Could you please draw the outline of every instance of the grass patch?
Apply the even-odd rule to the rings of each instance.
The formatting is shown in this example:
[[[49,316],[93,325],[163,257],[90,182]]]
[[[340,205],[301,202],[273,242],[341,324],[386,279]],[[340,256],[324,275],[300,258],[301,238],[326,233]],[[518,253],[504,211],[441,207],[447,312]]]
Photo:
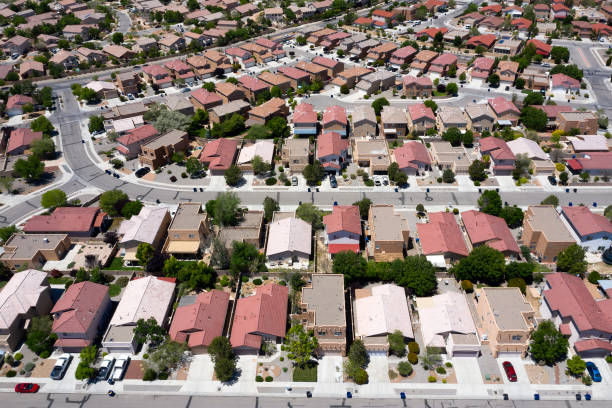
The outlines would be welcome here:
[[[293,381],[298,382],[317,382],[317,365],[313,362],[307,365],[303,368],[295,367],[293,371]]]
[[[536,267],[535,272],[538,273],[546,273],[551,271],[547,266],[542,264],[536,263]]]
[[[446,96],[448,95],[447,92],[443,92],[435,91],[436,90],[432,91],[432,95],[435,96]]]
[[[115,284],[111,284],[109,287],[109,297],[114,297],[120,294],[121,292],[121,287]]]
[[[115,257],[109,265],[108,267],[104,268],[104,270],[137,270],[142,269],[139,267],[128,267],[124,266],[123,261],[123,257]]]
[[[61,277],[56,278],[50,277],[48,278],[49,284],[53,284],[64,285],[68,282],[72,281],[72,278],[67,276],[63,276]]]

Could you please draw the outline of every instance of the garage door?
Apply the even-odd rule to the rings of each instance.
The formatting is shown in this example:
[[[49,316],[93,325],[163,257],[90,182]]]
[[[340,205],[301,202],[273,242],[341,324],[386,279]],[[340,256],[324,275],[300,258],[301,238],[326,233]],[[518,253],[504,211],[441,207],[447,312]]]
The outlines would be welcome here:
[[[368,351],[368,355],[372,357],[374,357],[387,356],[387,352],[383,351]]]
[[[479,352],[471,351],[455,351],[452,357],[478,357]]]
[[[523,355],[519,352],[501,352],[498,354],[498,358],[521,358],[522,356]]]

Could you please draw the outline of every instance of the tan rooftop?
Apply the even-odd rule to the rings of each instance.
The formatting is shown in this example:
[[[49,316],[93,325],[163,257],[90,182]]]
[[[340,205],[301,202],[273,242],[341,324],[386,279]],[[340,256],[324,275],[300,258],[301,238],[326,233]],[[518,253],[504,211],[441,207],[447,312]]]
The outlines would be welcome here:
[[[525,320],[524,313],[533,313],[534,311],[530,303],[526,301],[518,288],[488,287],[481,288],[485,293],[495,319],[496,323],[500,330],[529,330],[529,326]]]
[[[534,231],[539,231],[544,234],[548,242],[572,242],[574,239],[571,234],[565,226],[554,207],[549,205],[535,205],[529,207],[532,215],[526,220],[531,226]]]
[[[302,303],[306,305],[306,310],[314,312],[315,326],[346,326],[346,319],[344,289],[344,276],[340,274],[313,274],[311,278],[312,282],[309,286],[302,289]]]
[[[179,203],[176,213],[169,227],[169,230],[187,230],[198,229],[200,224],[205,217],[205,214],[201,213],[202,203]]]

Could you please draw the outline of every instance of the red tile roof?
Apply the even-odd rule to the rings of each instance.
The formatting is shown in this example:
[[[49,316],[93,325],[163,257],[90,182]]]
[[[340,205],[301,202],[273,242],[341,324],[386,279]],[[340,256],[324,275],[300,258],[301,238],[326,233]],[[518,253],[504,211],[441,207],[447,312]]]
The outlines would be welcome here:
[[[323,127],[333,122],[338,122],[346,126],[347,124],[347,116],[345,108],[338,105],[334,105],[332,106],[328,106],[325,110],[323,114],[322,119]]]
[[[293,117],[293,124],[316,124],[318,120],[317,119],[317,113],[313,109],[313,105],[303,102],[295,106]]]
[[[552,48],[552,46],[541,41],[536,39],[531,39],[527,42],[526,46],[532,45],[536,48],[536,53],[542,55],[546,57],[549,55]]]
[[[405,47],[400,48],[395,51],[391,54],[391,58],[402,58],[402,59],[412,56],[410,55],[415,55],[417,51],[413,47],[409,46],[405,46]]]
[[[372,14],[374,16],[381,17],[387,19],[391,19],[393,18],[393,14],[392,12],[380,9],[376,9]]]
[[[98,207],[57,207],[51,215],[38,215],[29,219],[23,227],[23,231],[27,233],[85,233],[89,232],[93,225],[100,210]]]
[[[428,118],[434,121],[437,120],[431,108],[427,107],[425,104],[421,103],[422,104],[416,104],[408,105],[407,110],[408,114],[413,121],[418,120],[422,118]]]
[[[326,156],[333,155],[340,156],[343,151],[348,149],[348,140],[342,138],[340,134],[336,132],[327,132],[318,136],[317,145],[317,157],[321,158]]]
[[[559,113],[564,112],[571,112],[575,109],[568,105],[532,105],[532,107],[537,108],[545,112],[549,119],[555,120],[559,114]]]
[[[198,102],[204,106],[217,103],[222,102],[222,100],[220,96],[214,92],[210,92],[202,88],[199,88],[191,92],[191,96]]]
[[[296,68],[292,67],[281,67],[277,70],[286,76],[292,79],[297,80],[301,80],[310,78],[310,74],[306,72]]]
[[[258,79],[248,75],[244,75],[238,79],[240,85],[249,90],[253,92],[259,91],[270,88],[270,85],[267,83]]]
[[[184,306],[177,308],[169,332],[171,339],[178,342],[188,342],[189,347],[208,346],[214,338],[222,335],[226,317],[229,301],[229,293],[218,290],[214,290],[199,294],[193,304]]]
[[[154,77],[160,77],[167,76],[170,74],[169,73],[163,66],[159,65],[150,65],[142,67],[144,68],[141,69],[147,74]]]
[[[427,149],[423,143],[412,141],[406,141],[404,145],[393,150],[393,155],[400,169],[413,168],[418,168],[418,163],[422,163],[427,165],[431,165],[431,161]]]
[[[484,34],[482,35],[477,35],[472,37],[467,41],[466,45],[476,46],[481,45],[487,47],[485,48],[490,48],[496,40],[498,38],[493,34]]]
[[[520,114],[519,109],[510,101],[502,97],[495,97],[497,98],[488,99],[489,104],[493,110],[497,115],[503,114],[510,111]]]
[[[577,80],[562,73],[558,73],[551,76],[552,84],[553,87],[562,87],[568,89],[580,89],[580,81]]]
[[[409,75],[407,75],[403,77],[403,83],[404,87],[405,87],[414,83],[415,84],[424,87],[432,87],[433,83],[429,77],[427,76],[416,77]]]
[[[361,224],[359,210],[358,206],[333,206],[332,213],[323,217],[323,222],[325,225],[327,234],[343,231],[347,231],[361,236]]]
[[[547,275],[546,279],[550,288],[542,293],[550,309],[557,312],[564,318],[571,318],[577,328],[580,332],[595,330],[604,332],[612,336],[612,316],[609,309],[604,311],[600,306],[600,302],[596,302],[584,283],[580,278],[570,274],[560,272]]]
[[[179,59],[174,60],[170,61],[164,63],[165,67],[173,71],[179,71],[190,70],[190,66],[188,65],[183,61]]]
[[[512,25],[517,27],[520,30],[527,30],[534,23],[530,20],[522,17],[514,19],[511,22]]]
[[[17,94],[9,97],[7,101],[6,107],[7,111],[8,109],[12,109],[18,106],[22,106],[26,104],[33,104],[33,100],[31,97],[23,95]]]
[[[494,59],[486,57],[479,57],[474,60],[472,67],[476,69],[486,71],[490,71],[492,68],[495,61]]]
[[[96,318],[98,312],[103,302],[108,295],[108,287],[103,285],[87,281],[71,285],[65,292],[52,309],[51,314],[61,313],[62,314],[53,321],[52,331],[56,333],[76,333],[85,334]],[[94,339],[87,339],[90,341]]]
[[[433,65],[447,66],[458,63],[457,62],[457,56],[453,54],[444,53],[435,58],[431,63]]]
[[[494,13],[498,13],[502,11],[502,6],[498,4],[494,4],[492,5],[488,5],[480,9],[480,12],[483,13],[488,11]]]
[[[420,243],[424,255],[439,255],[449,253],[461,256],[468,256],[469,252],[461,232],[453,214],[449,212],[429,213],[430,222],[425,224],[421,223],[417,224],[417,229]]]
[[[445,35],[448,31],[448,29],[444,27],[442,28],[433,27],[429,27],[420,31],[415,35],[418,37],[427,36],[433,39],[439,31],[440,32]]]
[[[312,63],[328,68],[333,68],[337,66],[340,62],[327,57],[317,56],[312,61]]]
[[[199,157],[200,162],[209,162],[209,169],[214,170],[227,170],[233,164],[234,156],[235,158],[238,143],[236,140],[226,139],[217,139],[208,143],[207,143]]]
[[[358,25],[371,25],[373,22],[374,21],[370,18],[366,17],[360,17],[356,19],[353,24]]]
[[[494,159],[503,160],[514,160],[515,156],[511,149],[508,146],[506,142],[502,139],[491,136],[486,138],[480,139],[480,150],[482,154],[487,154],[491,155]]]
[[[256,288],[256,294],[248,297],[238,299],[235,312],[230,340],[232,347],[246,347],[259,350],[261,344],[262,338],[259,334],[263,334],[280,337],[284,337],[286,333],[287,317],[288,295],[288,287],[275,284],[267,284]]]
[[[126,132],[126,134],[118,138],[117,141],[124,146],[128,146],[132,144],[137,143],[150,138],[158,134],[158,133],[154,126],[150,124],[148,124],[136,128]]]
[[[35,132],[28,128],[19,128],[11,131],[9,139],[6,150],[7,153],[10,153],[17,149],[24,147],[29,147],[33,141],[42,139],[43,135],[43,132]]]
[[[586,340],[580,340],[575,342],[574,345],[575,350],[579,353],[581,353],[585,351],[589,351],[597,349],[602,349],[612,353],[612,344],[608,341],[600,339],[588,339]]]
[[[359,254],[360,248],[359,244],[329,244],[328,247],[328,252],[333,255],[334,254],[345,251],[351,251]]]
[[[501,218],[473,210],[461,213],[462,220],[468,235],[473,245],[485,244],[490,247],[502,252],[512,252],[519,255],[520,250],[505,221]]]
[[[595,170],[599,171],[612,170],[612,152],[590,152],[582,157],[578,157],[574,159],[570,159],[565,162],[573,169],[576,170],[581,170],[590,171]]]
[[[575,207],[562,207],[563,214],[564,214],[576,231],[581,237],[585,237],[589,235],[604,232],[612,234],[612,224],[605,216],[598,214],[594,214],[587,206],[577,206]]]

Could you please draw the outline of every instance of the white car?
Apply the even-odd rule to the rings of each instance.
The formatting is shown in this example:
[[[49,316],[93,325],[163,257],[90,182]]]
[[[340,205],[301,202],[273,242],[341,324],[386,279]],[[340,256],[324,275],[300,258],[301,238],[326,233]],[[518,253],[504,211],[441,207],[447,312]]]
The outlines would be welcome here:
[[[99,371],[98,369],[97,379],[100,380],[104,381],[108,379],[111,372],[113,368],[113,366],[115,362],[115,358],[110,355],[106,355],[103,359]]]
[[[64,376],[72,359],[71,355],[67,353],[63,353],[65,354],[60,355],[56,361],[51,372],[50,377],[55,380],[61,380]]]
[[[125,373],[130,360],[130,357],[127,355],[121,355],[115,362],[114,369],[113,367],[111,378],[114,381],[118,381],[122,380]]]

